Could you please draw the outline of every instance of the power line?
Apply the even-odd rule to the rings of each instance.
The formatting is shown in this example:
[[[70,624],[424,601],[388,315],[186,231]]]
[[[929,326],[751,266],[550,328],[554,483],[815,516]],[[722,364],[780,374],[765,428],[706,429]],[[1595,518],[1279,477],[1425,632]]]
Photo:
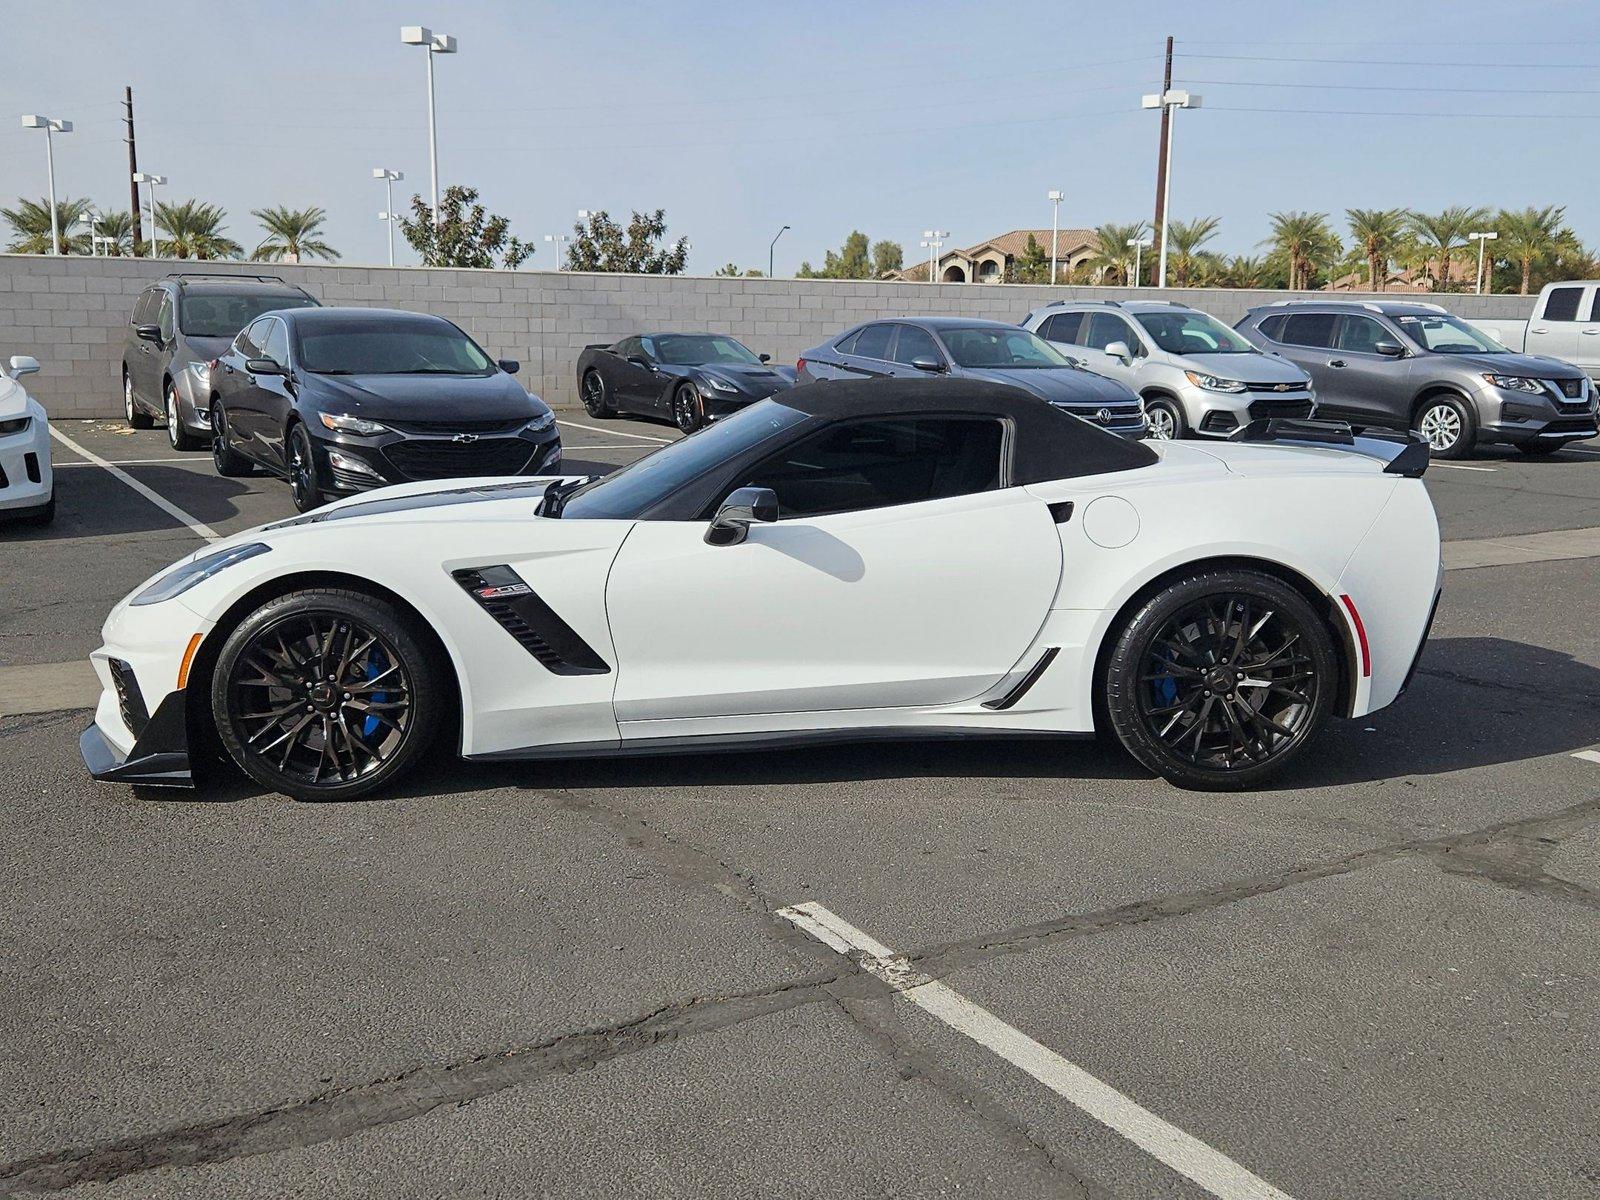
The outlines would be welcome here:
[[[1327,90],[1346,90],[1427,93],[1487,93],[1501,95],[1600,95],[1600,89],[1569,88],[1555,89],[1531,89],[1492,87],[1439,87],[1374,84],[1326,84],[1320,83],[1190,79],[1185,82],[1215,86],[1230,86]]]
[[[1206,60],[1372,66],[1401,66],[1458,70],[1463,69],[1506,70],[1524,69],[1533,70],[1600,70],[1600,63],[1570,64],[1543,62],[1534,63],[1478,62],[1469,63],[1411,60],[1318,58],[1253,55],[1193,54],[1181,51],[1177,57]]]
[[[1257,107],[1206,105],[1210,111],[1337,116],[1395,117],[1395,118],[1414,117],[1493,120],[1498,119],[1555,120],[1572,120],[1571,113],[1497,113],[1446,111],[1429,112],[1421,111],[1345,110],[1305,108]]]

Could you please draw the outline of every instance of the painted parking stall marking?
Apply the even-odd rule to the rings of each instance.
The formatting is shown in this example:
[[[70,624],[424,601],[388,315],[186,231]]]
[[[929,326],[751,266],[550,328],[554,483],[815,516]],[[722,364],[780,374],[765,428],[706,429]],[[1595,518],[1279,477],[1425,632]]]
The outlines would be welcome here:
[[[667,444],[675,439],[671,438],[645,435],[580,423],[564,419],[558,419],[558,424],[608,436],[613,436],[663,444]]]
[[[103,468],[126,485],[187,527],[198,536],[209,542],[218,541],[221,535],[187,512],[138,480],[115,464],[93,453],[52,426],[50,432],[53,437],[89,463]]]
[[[1596,764],[1600,764],[1600,751],[1590,749],[1573,753],[1571,757]]]
[[[1001,1057],[1176,1172],[1223,1200],[1290,1200],[1289,1196],[1225,1155],[1160,1118],[1094,1076],[1001,1020],[944,984],[917,971],[902,956],[817,903],[807,902],[782,909],[776,913],[835,951],[852,959],[906,1000]]]

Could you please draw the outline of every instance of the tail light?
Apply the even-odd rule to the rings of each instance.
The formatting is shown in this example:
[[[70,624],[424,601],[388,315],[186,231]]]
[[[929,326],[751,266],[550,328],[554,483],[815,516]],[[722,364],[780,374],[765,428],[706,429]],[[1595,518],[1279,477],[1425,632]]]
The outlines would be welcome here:
[[[807,366],[807,362],[803,357],[796,360],[796,369],[797,373],[804,372]]]

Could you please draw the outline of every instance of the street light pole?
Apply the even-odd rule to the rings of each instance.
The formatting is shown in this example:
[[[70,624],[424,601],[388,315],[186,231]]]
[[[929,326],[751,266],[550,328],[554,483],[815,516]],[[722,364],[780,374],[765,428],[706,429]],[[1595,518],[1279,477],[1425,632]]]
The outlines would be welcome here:
[[[1173,144],[1175,140],[1175,110],[1179,108],[1197,108],[1201,106],[1202,97],[1184,90],[1169,89],[1159,94],[1147,94],[1142,97],[1142,107],[1148,109],[1160,108],[1167,115],[1169,123],[1163,166],[1163,190],[1161,199],[1160,244],[1160,261],[1157,287],[1164,289],[1167,285],[1168,241],[1168,228],[1170,221],[1170,202]]]
[[[371,174],[374,179],[384,179],[386,187],[386,210],[379,216],[386,222],[388,229],[388,266],[395,267],[394,236],[394,223],[396,214],[393,207],[392,190],[392,182],[404,180],[404,172],[383,168],[373,168]]]
[[[1059,208],[1065,194],[1059,190],[1052,190],[1047,193],[1047,198],[1052,204],[1053,209],[1052,224],[1051,259],[1050,282],[1052,286],[1057,283],[1058,275],[1057,267],[1058,247]]]
[[[1133,276],[1133,285],[1137,287],[1142,285],[1142,249],[1152,244],[1149,239],[1135,239],[1128,240],[1127,245],[1135,250],[1136,258]]]
[[[1487,242],[1497,240],[1498,232],[1473,232],[1468,235],[1470,240],[1476,240],[1478,244],[1478,267],[1476,289],[1476,294],[1482,295],[1484,283],[1485,248]]]
[[[141,171],[134,176],[135,183],[143,183],[149,186],[151,220],[150,250],[152,259],[158,257],[158,239],[156,185],[165,185],[168,181],[166,176]]]
[[[943,244],[943,239],[949,237],[949,232],[931,229],[923,231],[924,240],[919,245],[930,250],[929,279],[930,284],[937,282],[937,266],[940,250]]]
[[[785,223],[774,236],[769,245],[769,265],[768,278],[772,277],[774,272],[774,261],[775,245],[778,239],[781,238],[782,233],[789,230],[791,226]]]
[[[572,240],[569,235],[561,234],[548,234],[544,236],[544,240],[555,245],[557,258],[556,265],[556,271],[562,271],[562,245]]]
[[[48,195],[50,209],[51,233],[51,254],[61,254],[61,238],[57,208],[53,161],[53,132],[71,133],[73,128],[72,121],[49,118],[38,113],[22,116],[23,127],[44,128],[46,136],[47,158]]]
[[[404,44],[425,46],[427,54],[428,117],[430,166],[433,218],[435,226],[439,224],[439,195],[434,70],[433,60],[436,54],[453,54],[457,52],[457,41],[453,36],[434,33],[425,26],[406,26],[401,29],[401,40]]]

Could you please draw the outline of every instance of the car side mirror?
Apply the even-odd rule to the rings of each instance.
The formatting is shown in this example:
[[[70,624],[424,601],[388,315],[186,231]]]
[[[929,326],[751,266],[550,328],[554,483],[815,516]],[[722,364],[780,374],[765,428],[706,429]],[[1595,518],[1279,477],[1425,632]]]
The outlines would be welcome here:
[[[763,353],[758,356],[759,361],[763,363],[767,363],[771,361],[772,357],[769,353]]]
[[[1399,343],[1385,340],[1375,343],[1373,349],[1377,354],[1389,357],[1402,357],[1406,354],[1404,349]]]
[[[1109,356],[1124,361],[1130,361],[1133,356],[1129,346],[1125,341],[1117,340],[1107,344],[1104,352]]]
[[[11,378],[16,379],[26,375],[40,372],[40,364],[33,356],[18,355],[10,357],[9,364],[9,371]]]
[[[910,365],[917,370],[929,373],[942,373],[945,369],[944,363],[934,358],[922,356],[912,358]]]
[[[654,365],[649,359],[642,355],[629,355],[627,361],[632,364],[647,370],[654,370]]]
[[[705,543],[716,546],[736,545],[745,541],[750,525],[757,523],[771,523],[777,521],[779,513],[778,501],[775,492],[768,488],[745,487],[734,490],[720,505],[705,535]]]
[[[155,324],[141,324],[134,327],[136,337],[159,345],[163,344],[163,339],[159,325]]]
[[[287,370],[274,360],[267,358],[252,358],[246,360],[245,369],[249,374],[261,376],[283,376],[287,374]]]
[[[507,374],[516,375],[520,369],[520,361],[515,359],[504,358],[496,360],[497,366]]]

